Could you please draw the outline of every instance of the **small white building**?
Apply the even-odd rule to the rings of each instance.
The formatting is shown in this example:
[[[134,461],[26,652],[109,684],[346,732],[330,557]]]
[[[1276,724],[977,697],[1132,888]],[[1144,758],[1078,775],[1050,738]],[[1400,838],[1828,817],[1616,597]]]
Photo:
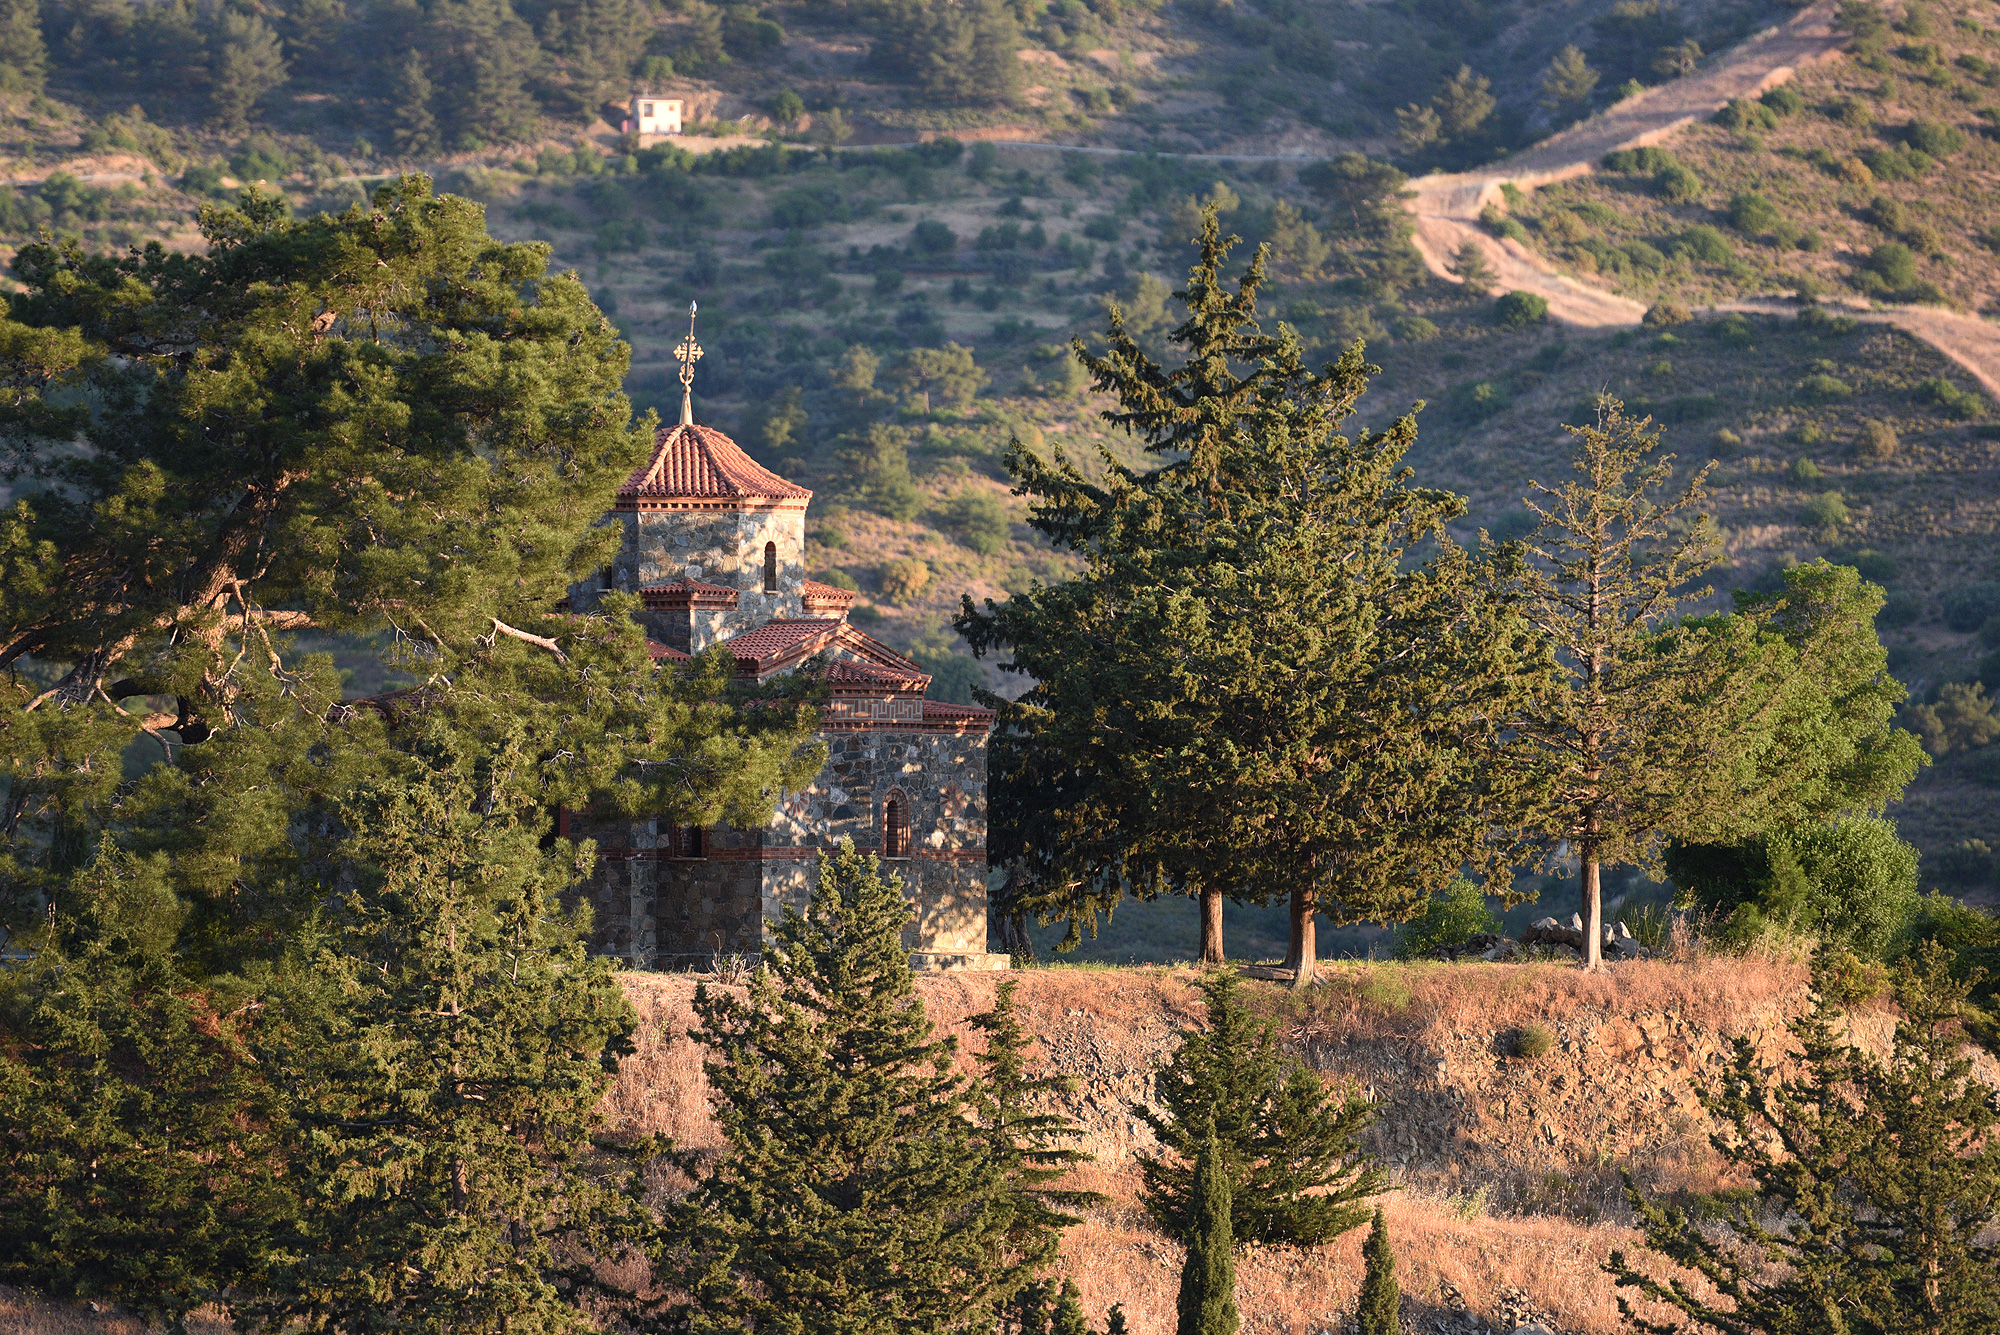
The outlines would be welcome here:
[[[683,100],[662,98],[645,94],[635,94],[631,101],[629,114],[622,131],[643,137],[657,135],[678,135],[682,133]]]

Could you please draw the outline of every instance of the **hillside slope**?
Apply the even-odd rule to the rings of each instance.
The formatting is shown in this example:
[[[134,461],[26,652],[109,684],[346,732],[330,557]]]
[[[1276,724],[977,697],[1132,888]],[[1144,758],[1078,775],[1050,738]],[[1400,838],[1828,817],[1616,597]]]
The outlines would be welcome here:
[[[1631,1238],[1616,1172],[1628,1168],[1651,1192],[1709,1190],[1718,1185],[1704,1116],[1686,1082],[1718,1068],[1732,1035],[1745,1033],[1776,1064],[1785,1050],[1783,1026],[1801,1002],[1802,968],[1758,959],[1624,965],[1595,978],[1552,966],[1338,966],[1302,1002],[1263,984],[1248,984],[1254,1004],[1275,1016],[1287,1045],[1320,1069],[1369,1093],[1383,1105],[1371,1144],[1394,1172],[1388,1212],[1413,1329],[1487,1329],[1512,1330],[1511,1321],[1539,1312],[1560,1331],[1608,1335],[1622,1328],[1602,1259]],[[1053,970],[1020,974],[1019,999],[1047,1066],[1078,1081],[1062,1109],[1079,1123],[1094,1161],[1078,1179],[1112,1198],[1067,1237],[1064,1260],[1093,1312],[1122,1301],[1136,1335],[1170,1333],[1180,1251],[1147,1224],[1136,1200],[1135,1156],[1154,1147],[1127,1104],[1147,1100],[1150,1075],[1200,1013],[1189,970]],[[627,989],[644,1016],[638,1057],[624,1068],[608,1107],[623,1127],[667,1133],[694,1147],[715,1146],[697,1048],[687,1037],[692,979],[632,975]],[[1321,1249],[1251,1249],[1238,1272],[1245,1329],[1337,1330],[1350,1313],[1361,1275],[1358,1234]],[[991,1004],[991,977],[921,979],[920,992],[937,1023],[977,1047],[963,1018]],[[1558,1052],[1538,1062],[1504,1057],[1512,1030],[1535,1022],[1557,1034]],[[1866,1011],[1855,1022],[1865,1042],[1884,1041],[1890,1017]]]

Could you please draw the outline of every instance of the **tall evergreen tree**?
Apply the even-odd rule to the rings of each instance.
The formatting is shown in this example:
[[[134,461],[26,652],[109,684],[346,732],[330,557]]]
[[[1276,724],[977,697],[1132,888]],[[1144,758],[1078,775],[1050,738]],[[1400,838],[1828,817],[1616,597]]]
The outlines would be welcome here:
[[[1185,1239],[1186,1251],[1177,1302],[1177,1335],[1235,1335],[1240,1322],[1235,1303],[1233,1202],[1229,1172],[1224,1161],[1224,1151],[1211,1129],[1196,1156],[1193,1180],[1192,1225]]]
[[[1062,1231],[1081,1221],[1063,1210],[1102,1201],[1097,1193],[1053,1188],[1050,1184],[1092,1157],[1070,1144],[1079,1135],[1074,1124],[1060,1114],[1044,1111],[1053,1095],[1069,1092],[1074,1083],[1065,1077],[1030,1075],[1026,1062],[1029,1040],[1014,999],[1019,980],[1008,977],[997,986],[994,1009],[970,1017],[969,1023],[987,1037],[978,1059],[982,1078],[969,1092],[988,1151],[1003,1164],[1012,1213],[1007,1247],[1024,1264],[1037,1269],[1055,1261]]]
[[[399,65],[390,92],[390,142],[398,154],[413,158],[434,154],[441,147],[436,120],[432,110],[434,90],[418,51],[409,50]]]
[[[1216,1145],[1216,1169],[1228,1178],[1234,1238],[1263,1244],[1318,1245],[1367,1221],[1368,1210],[1356,1202],[1383,1190],[1384,1179],[1360,1145],[1359,1134],[1376,1119],[1375,1105],[1359,1097],[1344,1097],[1308,1067],[1279,1057],[1271,1023],[1257,1021],[1242,1003],[1234,974],[1216,970],[1203,979],[1208,1028],[1188,1035],[1154,1081],[1161,1112],[1137,1103],[1131,1107],[1175,1158],[1139,1156],[1146,1209],[1169,1236],[1186,1242],[1200,1224],[1196,1163],[1211,1137]]]
[[[618,1054],[630,1052],[634,1017],[607,959],[586,955],[581,923],[556,902],[571,881],[573,852],[565,843],[539,849],[539,828],[481,800],[471,767],[447,752],[389,774],[342,803],[348,862],[357,881],[299,941],[296,961],[276,988],[254,1042],[262,1074],[280,1088],[299,1205],[293,1233],[276,1239],[263,1287],[236,1300],[236,1311],[268,1328],[332,1331],[470,1328],[559,1331],[584,1325],[557,1281],[567,1273],[555,1246],[619,1212],[618,1198],[596,1182],[588,1158]]]
[[[1705,470],[1665,504],[1653,498],[1672,475],[1671,456],[1650,459],[1660,433],[1607,398],[1594,425],[1566,428],[1579,440],[1575,478],[1559,487],[1541,486],[1529,503],[1541,523],[1524,541],[1523,615],[1555,652],[1549,671],[1523,697],[1504,754],[1520,776],[1513,821],[1572,852],[1580,862],[1586,968],[1600,963],[1602,865],[1655,857],[1663,839],[1730,843],[1788,818],[1879,806],[1899,793],[1922,761],[1913,741],[1889,723],[1900,689],[1890,680],[1872,627],[1857,620],[1868,598],[1856,583],[1825,568],[1801,577],[1782,599],[1743,599],[1734,615],[1683,619],[1681,611],[1710,592],[1699,580],[1718,559],[1713,539],[1697,513]]]
[[[1012,1104],[1019,1091],[974,1093],[952,1070],[953,1041],[936,1038],[915,991],[901,933],[911,914],[896,884],[846,842],[824,857],[807,907],[787,910],[745,998],[700,987],[695,1001],[717,1123],[729,1149],[688,1200],[686,1231],[668,1230],[655,1261],[672,1264],[693,1304],[693,1330],[717,1333],[770,1326],[809,1335],[918,1329],[945,1332],[990,1330],[1004,1304],[1029,1282],[1049,1252],[1039,1238],[1018,1236],[1039,1204],[1021,1170],[1034,1161],[1015,1147],[996,1145],[994,1108]],[[984,1128],[976,1112],[983,1101],[990,1111]]]
[[[1901,1014],[1886,1060],[1845,1041],[1846,1022],[1832,996],[1826,954],[1815,960],[1815,1007],[1790,1027],[1799,1044],[1797,1074],[1779,1079],[1741,1037],[1721,1087],[1696,1091],[1721,1130],[1713,1139],[1725,1162],[1754,1182],[1756,1197],[1724,1217],[1719,1233],[1678,1208],[1649,1200],[1627,1179],[1627,1194],[1640,1218],[1647,1265],[1615,1249],[1606,1268],[1619,1284],[1677,1312],[1686,1322],[1667,1324],[1633,1316],[1625,1297],[1619,1305],[1635,1327],[1659,1335],[1704,1331],[1733,1335],[1876,1335],[1914,1331],[1966,1335],[2000,1328],[2000,1252],[1992,1240],[2000,1219],[2000,1141],[1994,1137],[2000,1093],[1975,1078],[1962,1027],[1967,990],[1950,979],[1944,953],[1929,949],[1899,969],[1893,987]]]
[[[457,956],[405,951],[401,965],[491,971],[496,940],[510,950],[509,979],[556,994],[591,977],[551,902],[588,868],[587,850],[530,857],[555,804],[657,812],[679,822],[768,820],[774,793],[818,770],[809,679],[741,688],[725,655],[660,666],[617,599],[600,616],[551,615],[573,580],[603,563],[609,492],[645,449],[618,386],[624,351],[574,281],[546,276],[541,248],[501,246],[485,235],[477,208],[409,178],[377,193],[375,209],[294,221],[267,198],[204,213],[207,254],[92,257],[73,244],[24,247],[0,340],[11,387],[0,413],[10,475],[43,485],[0,520],[0,662],[30,658],[57,678],[13,679],[0,694],[0,761],[9,777],[0,829],[0,926],[36,963],[0,974],[0,1153],[44,1176],[44,1207],[0,1218],[0,1262],[17,1283],[92,1293],[174,1315],[277,1263],[301,1286],[284,1229],[342,1238],[350,1273],[312,1311],[354,1300],[365,1243],[327,1202],[352,1166],[310,1153],[325,1143],[295,1132],[309,1110],[272,1084],[286,1054],[336,1052],[310,1035],[347,1028],[345,1058],[293,1075],[359,1107],[386,1099],[353,1043],[388,1061],[431,1024],[412,975],[362,970],[346,948],[491,928]],[[498,907],[412,885],[367,932],[339,916],[385,864],[360,827],[370,780],[436,771],[487,832],[504,830],[509,873],[538,878],[539,909],[506,922]],[[297,652],[286,632],[307,626],[381,634],[406,688],[349,701],[329,660]],[[562,1124],[575,1089],[539,1079],[549,1050],[526,1035],[484,1067],[523,1130]],[[252,1016],[299,1015],[300,1042],[249,1064]],[[478,1124],[471,1100],[422,1125],[429,1146]],[[328,1009],[317,1013],[277,982],[311,974]],[[51,1007],[59,979],[88,980],[89,1004]],[[467,1022],[500,1033],[529,1020],[470,1008]],[[224,1152],[191,1143],[227,1125],[241,1132]],[[298,963],[307,938],[325,945],[318,973]],[[430,1226],[410,1197],[403,1237]],[[348,1004],[377,1017],[364,1043]]]
[[[286,81],[287,71],[281,41],[263,17],[224,10],[219,13],[211,40],[212,53],[209,74],[210,119],[226,131],[244,128],[256,104]]]
[[[1089,923],[1120,894],[1194,893],[1203,899],[1203,959],[1220,960],[1220,899],[1291,897],[1294,985],[1313,979],[1315,916],[1397,918],[1421,901],[1421,889],[1487,852],[1476,744],[1518,674],[1521,646],[1480,597],[1468,557],[1442,533],[1460,500],[1411,486],[1400,461],[1415,436],[1413,418],[1350,439],[1337,433],[1373,372],[1355,347],[1337,364],[1312,372],[1289,328],[1266,336],[1254,321],[1262,254],[1230,295],[1219,273],[1228,249],[1211,208],[1173,342],[1189,354],[1173,371],[1156,364],[1114,312],[1106,354],[1077,353],[1120,406],[1105,415],[1171,461],[1141,473],[1105,456],[1102,486],[1059,455],[1047,462],[1016,445],[1007,458],[1018,488],[1035,498],[1029,523],[1087,561],[1080,576],[976,610],[968,599],[955,623],[978,654],[1004,649],[1037,684],[1017,701],[999,701],[993,850],[1017,880],[1007,906]]]
[[[0,91],[40,93],[46,81],[48,60],[38,0],[6,0],[0,6]]]
[[[1363,1247],[1364,1277],[1359,1296],[1357,1317],[1358,1335],[1400,1335],[1400,1290],[1395,1275],[1395,1259],[1382,1209],[1378,1205],[1374,1212],[1372,1226]]]

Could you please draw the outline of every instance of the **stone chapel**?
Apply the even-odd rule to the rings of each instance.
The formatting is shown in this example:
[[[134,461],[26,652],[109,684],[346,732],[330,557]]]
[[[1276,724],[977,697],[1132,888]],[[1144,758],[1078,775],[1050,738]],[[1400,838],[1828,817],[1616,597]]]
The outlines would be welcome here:
[[[601,821],[564,817],[565,832],[596,838],[600,861],[587,891],[594,908],[594,948],[644,970],[699,967],[718,955],[756,955],[786,905],[803,905],[820,852],[847,837],[900,878],[916,915],[904,939],[919,969],[1006,968],[1007,956],[987,953],[986,762],[993,711],[926,700],[927,673],[846,620],[855,594],[803,577],[805,515],[812,493],[763,468],[724,433],[694,422],[689,387],[698,350],[691,337],[680,349],[684,398],[680,422],[658,432],[652,456],[619,487],[611,519],[623,528],[623,548],[598,589],[573,591],[572,605],[590,604],[604,590],[636,592],[654,658],[680,661],[720,643],[733,654],[738,676],[759,681],[821,660],[831,693],[818,729],[830,752],[826,767],[805,789],[783,794],[774,822],[762,829],[672,827],[650,819]]]

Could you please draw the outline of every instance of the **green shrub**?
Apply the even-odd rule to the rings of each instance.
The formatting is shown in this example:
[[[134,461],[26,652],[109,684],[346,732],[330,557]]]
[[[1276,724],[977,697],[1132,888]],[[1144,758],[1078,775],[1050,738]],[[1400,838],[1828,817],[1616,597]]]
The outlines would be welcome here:
[[[1636,239],[1625,243],[1619,248],[1634,268],[1647,273],[1657,273],[1664,269],[1667,263],[1666,255],[1648,242]]]
[[[1851,514],[1842,494],[1836,490],[1830,490],[1810,499],[1802,509],[1802,516],[1809,523],[1822,530],[1834,530],[1851,522]]]
[[[1978,631],[1989,618],[2000,614],[2000,582],[1979,581],[1961,586],[1946,593],[1941,600],[1941,613],[1947,627],[1955,632],[1968,633]]]
[[[1661,302],[1649,307],[1642,318],[1642,324],[1647,327],[1661,328],[1688,323],[1692,317],[1687,308],[1672,302]]]
[[[1546,299],[1536,294],[1519,291],[1512,291],[1501,296],[1495,303],[1495,319],[1504,327],[1521,328],[1546,320],[1548,313],[1548,304]]]
[[[1749,348],[1755,345],[1755,330],[1741,314],[1730,314],[1717,321],[1713,328],[1714,335],[1727,346],[1734,348]]]
[[[1779,120],[1779,113],[1764,103],[1743,98],[1736,98],[1731,100],[1713,116],[1714,123],[1732,130],[1767,130],[1776,128]]]
[[[1666,854],[1666,872],[1688,906],[1707,913],[1724,924],[1723,939],[1747,945],[1770,933],[1808,935],[1868,959],[1883,959],[1893,952],[1918,911],[1918,857],[1915,849],[1898,837],[1894,824],[1881,818],[1853,817],[1798,827],[1779,827],[1757,839],[1734,845],[1674,845]]]
[[[1616,150],[1605,155],[1601,163],[1607,171],[1625,174],[1651,174],[1679,165],[1671,153],[1656,146],[1645,146],[1639,148]]]
[[[906,604],[921,596],[931,584],[931,572],[926,562],[913,558],[898,558],[888,562],[880,569],[879,582],[883,597],[894,603]]]
[[[1986,399],[1978,393],[1960,388],[1945,377],[1939,376],[1921,382],[1917,388],[1918,398],[1931,402],[1955,417],[1968,419],[1984,417],[1987,407]]]
[[[1806,104],[1803,96],[1794,88],[1786,84],[1766,91],[1759,100],[1779,116],[1788,116],[1796,114],[1803,110]]]
[[[1852,397],[1853,387],[1846,382],[1832,375],[1822,372],[1815,372],[1802,379],[1799,384],[1799,395],[1809,402],[1833,402]]]
[[[2000,715],[1981,682],[1947,682],[1937,688],[1934,700],[1929,703],[1907,707],[1903,713],[1902,724],[1916,734],[1931,755],[1939,757],[1959,751],[1987,746],[2000,737]]]
[[[1498,414],[1510,406],[1510,400],[1504,390],[1490,381],[1481,380],[1458,385],[1448,394],[1446,411],[1456,420],[1464,422],[1476,422]]]
[[[1995,870],[1995,856],[1992,848],[1983,840],[1969,839],[1942,850],[1934,860],[1933,869],[1938,881],[1945,885],[1959,887],[1986,885],[1993,879]]]
[[[1748,236],[1761,236],[1769,234],[1779,226],[1783,220],[1779,210],[1766,196],[1754,191],[1746,191],[1733,194],[1728,207],[1728,218],[1732,227]]]
[[[1515,239],[1525,244],[1529,241],[1529,234],[1519,221],[1503,212],[1496,206],[1488,203],[1481,211],[1480,222],[1490,233],[1498,237]]]
[[[946,506],[944,516],[947,527],[956,534],[964,545],[977,553],[989,555],[1000,550],[1006,544],[1010,531],[1010,520],[1005,507],[997,497],[985,492],[968,490],[957,495]]]
[[[1734,249],[1719,230],[1707,224],[1699,224],[1685,230],[1677,240],[1676,245],[1679,251],[1705,263],[1724,264],[1734,258]]]
[[[1966,135],[1956,127],[1933,120],[1920,118],[1912,121],[1904,130],[1904,140],[1911,148],[1936,159],[1947,158],[1961,151],[1966,145]]]
[[[1693,202],[1700,198],[1703,190],[1703,182],[1697,174],[1685,166],[1676,164],[1655,174],[1654,187],[1661,196],[1671,202],[1682,203]]]
[[[1433,893],[1421,912],[1398,930],[1394,949],[1397,960],[1427,959],[1439,949],[1461,945],[1475,934],[1497,932],[1500,924],[1488,908],[1484,894],[1469,880],[1460,876]]]
[[[1439,330],[1436,324],[1428,319],[1420,316],[1404,316],[1393,322],[1392,329],[1397,339],[1407,342],[1427,342],[1439,337]]]
[[[1859,327],[1859,322],[1852,316],[1835,316],[1816,304],[1803,308],[1797,317],[1797,323],[1803,328],[1816,335],[1835,336],[1851,334]]]
[[[1787,474],[1792,480],[1801,482],[1818,480],[1823,476],[1822,471],[1811,459],[1802,456],[1791,461],[1787,469]]]
[[[1873,122],[1872,111],[1867,102],[1855,96],[1843,96],[1834,99],[1821,108],[1822,113],[1837,123],[1854,128],[1864,128]]]
[[[1872,150],[1861,155],[1861,159],[1877,179],[1888,181],[1904,181],[1917,179],[1935,165],[1935,160],[1921,150],[1904,147]]]
[[[1555,1039],[1551,1031],[1541,1024],[1531,1023],[1516,1031],[1511,1038],[1512,1055],[1525,1060],[1540,1060],[1555,1049]]]

